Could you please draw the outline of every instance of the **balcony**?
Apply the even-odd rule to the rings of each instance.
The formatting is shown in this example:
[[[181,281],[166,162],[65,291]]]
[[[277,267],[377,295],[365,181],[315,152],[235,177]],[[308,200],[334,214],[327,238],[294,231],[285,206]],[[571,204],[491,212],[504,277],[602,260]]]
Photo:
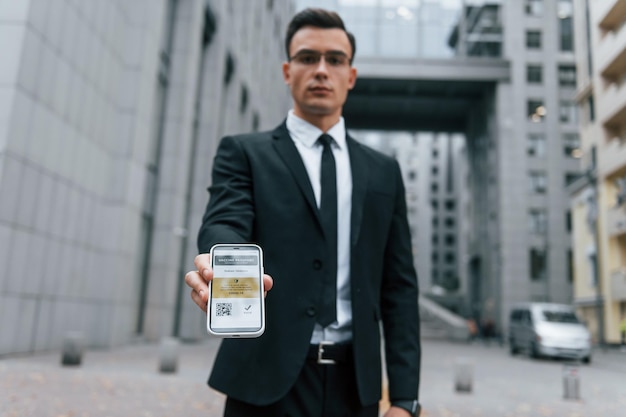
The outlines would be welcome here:
[[[616,237],[621,235],[626,234],[626,205],[621,205],[607,210],[607,234],[611,237]]]
[[[610,286],[611,292],[610,296],[613,301],[626,301],[626,268],[622,268],[615,270],[611,273],[610,282]]]
[[[622,0],[612,1],[596,2],[593,3],[600,3],[593,6],[598,8],[596,10],[596,15],[601,17],[598,24],[602,29],[607,31],[612,30],[619,26],[624,19],[626,12],[626,1]]]
[[[612,118],[615,110],[622,106],[617,105],[624,97],[624,93],[626,92],[626,88],[622,88],[622,86],[615,84],[609,84],[606,88],[597,98],[597,110],[598,118],[606,123]]]
[[[601,177],[610,177],[622,171],[626,166],[626,139],[613,138],[601,146],[598,153],[598,172]],[[626,120],[621,128],[622,136],[626,133],[625,129],[626,127]]]
[[[615,84],[611,84],[600,97],[598,101],[598,117],[602,122],[604,128],[608,130],[607,139],[616,136],[620,136],[622,132],[626,127],[626,83],[619,86]]]
[[[597,65],[602,76],[610,80],[616,80],[626,71],[626,30],[622,29],[617,32],[609,32],[600,42],[597,47]]]

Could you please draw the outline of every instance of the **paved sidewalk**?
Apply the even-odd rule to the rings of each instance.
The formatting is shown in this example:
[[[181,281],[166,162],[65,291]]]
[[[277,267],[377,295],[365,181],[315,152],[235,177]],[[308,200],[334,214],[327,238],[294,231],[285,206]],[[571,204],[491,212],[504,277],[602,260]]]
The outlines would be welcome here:
[[[80,367],[61,367],[59,352],[29,356],[0,359],[0,417],[200,417],[221,417],[224,397],[206,386],[206,380],[219,340],[211,339],[201,343],[181,345],[178,371],[175,375],[158,373],[159,348],[157,344],[144,344],[99,351],[87,350]],[[461,344],[425,340],[420,394],[424,406],[423,417],[485,416],[490,417],[624,417],[626,406],[626,354],[617,351],[595,352],[592,365],[579,366],[580,400],[565,400],[562,376],[565,362],[550,360],[531,360],[523,356],[510,357],[506,348],[497,345]],[[465,360],[472,364],[472,393],[455,393],[454,386],[457,360]]]
[[[175,374],[163,374],[159,372],[159,344],[134,345],[105,351],[86,351],[81,365],[77,367],[64,367],[60,365],[60,352],[28,357],[17,357],[0,360],[0,417],[159,417],[180,416],[193,417],[222,416],[224,397],[207,386],[206,382],[219,341],[212,339],[198,344],[180,344],[178,370]]]

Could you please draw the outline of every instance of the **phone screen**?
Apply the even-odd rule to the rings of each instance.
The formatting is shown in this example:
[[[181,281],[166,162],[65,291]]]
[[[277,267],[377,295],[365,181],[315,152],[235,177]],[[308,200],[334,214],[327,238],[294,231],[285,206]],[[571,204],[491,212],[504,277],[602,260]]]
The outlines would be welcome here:
[[[250,333],[254,335],[264,330],[263,321],[263,307],[262,262],[261,249],[255,245],[241,245],[239,246],[217,246],[212,249],[212,262],[214,275],[211,284],[209,318],[209,332],[227,335],[233,335]]]

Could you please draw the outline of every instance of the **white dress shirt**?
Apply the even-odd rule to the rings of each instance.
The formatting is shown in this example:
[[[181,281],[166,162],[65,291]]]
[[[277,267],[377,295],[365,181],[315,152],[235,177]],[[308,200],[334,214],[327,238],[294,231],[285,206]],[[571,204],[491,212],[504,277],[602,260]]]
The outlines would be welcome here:
[[[286,125],[305,166],[319,208],[321,197],[321,159],[323,147],[317,140],[325,132],[334,139],[331,146],[336,165],[338,213],[337,225],[338,229],[337,280],[337,321],[324,328],[320,324],[316,323],[312,336],[311,343],[318,344],[321,340],[339,342],[351,340],[352,336],[352,319],[350,281],[350,235],[352,188],[352,178],[350,160],[346,140],[345,124],[343,118],[326,132],[298,117],[290,110],[287,117]]]

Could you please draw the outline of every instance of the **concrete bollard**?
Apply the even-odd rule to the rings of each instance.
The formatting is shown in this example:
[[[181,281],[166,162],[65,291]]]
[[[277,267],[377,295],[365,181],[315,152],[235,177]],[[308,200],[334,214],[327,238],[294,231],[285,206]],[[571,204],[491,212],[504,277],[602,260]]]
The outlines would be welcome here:
[[[563,377],[564,399],[575,400],[580,400],[580,387],[578,367],[571,365],[564,365],[563,370]]]
[[[455,362],[455,388],[456,392],[471,393],[473,389],[473,365],[472,361],[467,358],[457,358]]]
[[[65,337],[63,342],[62,351],[61,364],[65,366],[78,366],[81,364],[84,347],[84,338],[80,332],[68,332]]]
[[[159,369],[161,373],[173,373],[177,372],[178,356],[178,351],[179,343],[176,338],[163,338],[160,345],[159,364]]]

